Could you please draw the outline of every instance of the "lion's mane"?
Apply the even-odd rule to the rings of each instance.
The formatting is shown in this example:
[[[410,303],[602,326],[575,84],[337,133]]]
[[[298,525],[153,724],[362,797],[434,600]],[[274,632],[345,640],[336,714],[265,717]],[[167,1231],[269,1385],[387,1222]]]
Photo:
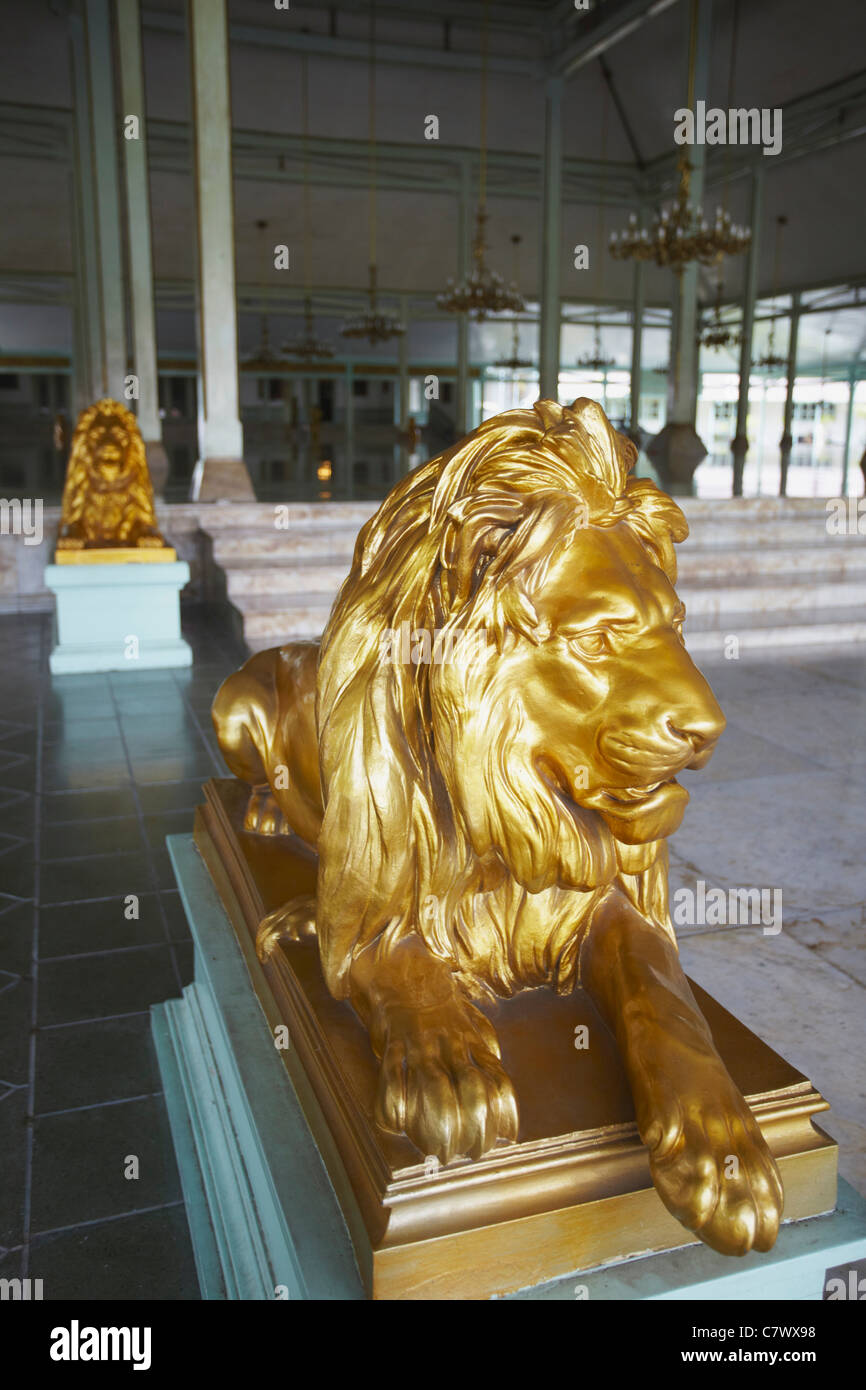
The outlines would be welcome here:
[[[638,907],[668,929],[665,853],[641,874],[622,873],[612,835],[594,810],[568,813],[532,767],[513,768],[521,703],[496,701],[495,724],[479,749],[486,791],[480,806],[464,804],[450,729],[492,689],[497,667],[495,655],[515,642],[539,642],[521,595],[541,581],[559,547],[569,543],[578,527],[626,523],[672,582],[676,576],[674,545],[689,532],[682,511],[649,481],[630,478],[637,450],[608,423],[598,404],[583,398],[565,408],[547,400],[494,417],[453,449],[419,467],[399,484],[358,536],[352,568],[338,596],[323,638],[317,684],[317,714],[324,813],[321,834],[317,925],[323,965],[332,992],[345,995],[350,964],[359,949],[384,949],[406,931],[420,930],[431,948],[465,972],[467,962],[483,958],[488,983],[502,994],[520,986],[510,962],[509,934],[527,896],[545,891],[592,905],[616,876]],[[406,623],[411,630],[486,634],[494,659],[466,664],[455,695],[453,668],[382,660],[383,634]],[[497,896],[503,911],[488,909]]]
[[[107,398],[96,402],[81,412],[77,422],[70,453],[61,507],[61,538],[70,527],[74,527],[86,544],[110,544],[123,545],[143,534],[158,536],[152,488],[144,445],[136,417],[120,403]],[[92,433],[96,420],[107,415],[116,418],[127,432],[129,441],[124,471],[110,487],[104,486],[94,465]]]

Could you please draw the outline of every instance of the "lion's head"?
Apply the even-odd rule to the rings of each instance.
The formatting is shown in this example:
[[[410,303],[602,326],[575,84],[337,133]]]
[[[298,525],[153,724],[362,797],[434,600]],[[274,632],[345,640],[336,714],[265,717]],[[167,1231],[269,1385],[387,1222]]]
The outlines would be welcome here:
[[[637,452],[610,424],[598,404],[582,398],[566,409],[549,400],[490,419],[456,448],[421,467],[401,482],[360,534],[351,571],[334,608],[323,642],[318,685],[318,719],[325,814],[320,845],[324,873],[334,876],[318,897],[339,920],[318,922],[323,962],[336,991],[347,966],[346,939],[361,947],[383,929],[395,929],[429,892],[448,902],[507,873],[531,894],[555,886],[588,891],[651,868],[661,840],[678,828],[688,797],[675,774],[706,762],[724,725],[724,715],[684,648],[673,545],[689,531],[681,509],[649,482],[628,477]],[[425,661],[383,647],[383,633],[407,627],[411,634],[440,633]]]
[[[144,445],[135,416],[120,403],[103,398],[80,413],[73,438],[62,503],[60,546],[65,542],[89,545],[121,545],[137,542],[143,537],[161,544],[155,522],[153,498]]]

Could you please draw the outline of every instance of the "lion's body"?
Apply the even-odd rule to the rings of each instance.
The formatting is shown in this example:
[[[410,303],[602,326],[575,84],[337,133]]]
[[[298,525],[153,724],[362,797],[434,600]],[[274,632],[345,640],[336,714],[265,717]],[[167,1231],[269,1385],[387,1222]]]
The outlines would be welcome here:
[[[163,543],[156,524],[152,490],[144,446],[135,416],[119,403],[104,399],[87,408],[79,417],[73,439],[62,501],[59,548],[159,546]]]
[[[319,852],[315,925],[326,982],[334,995],[351,999],[382,1061],[378,1116],[388,1128],[407,1131],[424,1152],[478,1154],[497,1140],[516,1137],[518,1114],[484,1013],[468,1002],[546,984],[565,994],[584,983],[608,1019],[627,1055],[642,1134],[654,1134],[661,1096],[647,1050],[655,1056],[667,1036],[673,1067],[701,1057],[698,1068],[713,1073],[707,1094],[737,1095],[710,1041],[677,961],[676,942],[668,916],[666,838],[679,826],[687,797],[675,778],[682,767],[704,765],[725,722],[702,676],[687,657],[675,588],[674,542],[688,534],[681,510],[649,483],[628,478],[635,451],[589,400],[567,409],[539,401],[532,411],[509,411],[401,481],[362,531],[318,652],[313,643],[262,652],[221,687],[213,717],[228,766],[252,787],[247,828],[270,833],[293,829]],[[699,1199],[655,1168],[657,1185],[673,1210],[719,1248],[744,1244],[726,1217],[707,1216]],[[289,902],[262,925],[262,950],[311,912]],[[654,999],[662,1022],[647,1027]],[[672,1038],[685,1030],[682,1059]]]

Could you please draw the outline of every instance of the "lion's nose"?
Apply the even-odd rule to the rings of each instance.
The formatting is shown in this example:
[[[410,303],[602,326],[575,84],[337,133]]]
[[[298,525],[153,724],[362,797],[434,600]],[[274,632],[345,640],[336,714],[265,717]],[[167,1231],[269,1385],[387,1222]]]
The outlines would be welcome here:
[[[674,717],[667,720],[668,729],[675,736],[691,744],[696,755],[706,751],[711,751],[726,726],[725,716],[709,691],[710,698],[690,710],[680,712]]]

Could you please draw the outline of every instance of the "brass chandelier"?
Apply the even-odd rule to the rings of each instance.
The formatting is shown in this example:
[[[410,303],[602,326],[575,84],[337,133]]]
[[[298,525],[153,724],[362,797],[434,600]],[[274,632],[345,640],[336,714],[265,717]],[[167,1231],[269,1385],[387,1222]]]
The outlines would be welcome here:
[[[327,360],[334,358],[334,353],[330,346],[315,337],[311,300],[309,296],[305,296],[304,305],[304,329],[292,339],[282,344],[282,351],[293,357],[305,361]]]
[[[282,344],[282,351],[302,361],[328,360],[334,358],[334,352],[327,344],[317,339],[314,330],[312,307],[311,265],[312,259],[312,230],[309,167],[308,137],[309,133],[308,68],[307,55],[302,56],[303,168],[304,261],[305,296],[304,301],[304,329],[295,338]]]
[[[616,365],[616,359],[605,356],[602,349],[601,326],[597,321],[594,326],[594,347],[592,352],[583,355],[576,360],[575,368],[597,372],[603,372]]]
[[[716,299],[712,317],[699,335],[699,345],[712,350],[732,349],[738,347],[741,341],[741,333],[722,319],[721,306],[724,283],[723,274],[720,268],[717,284]]]
[[[269,316],[268,291],[266,287],[265,294],[265,309],[261,316],[259,345],[250,353],[245,355],[241,364],[249,371],[259,373],[279,372],[289,364],[286,358],[271,348],[269,333]],[[260,237],[260,259],[264,276],[268,263],[268,258],[264,235],[268,226],[267,219],[257,219],[255,224]]]
[[[787,370],[787,359],[775,352],[776,319],[774,315],[771,324],[767,352],[755,361],[754,366],[770,375]],[[776,220],[776,230],[774,252],[773,289],[774,311],[778,285],[778,278],[781,240],[783,231],[788,219],[785,215],[779,215]]]
[[[693,261],[710,266],[726,255],[742,254],[750,246],[752,235],[751,229],[734,223],[726,209],[717,206],[715,220],[711,225],[704,217],[700,209],[695,209],[689,200],[691,167],[684,154],[679,161],[680,183],[674,204],[655,213],[651,229],[639,228],[636,212],[631,214],[627,228],[619,233],[612,231],[608,248],[615,259],[625,260],[654,261],[659,267],[669,267],[679,274]]]
[[[352,339],[363,339],[374,345],[404,335],[405,327],[396,316],[379,309],[377,302],[377,212],[376,81],[375,40],[376,8],[375,0],[371,0],[370,17],[369,100],[369,242],[370,252],[368,302],[367,309],[349,317],[339,329],[341,336]]]
[[[533,359],[519,357],[519,322],[515,317],[512,327],[512,352],[510,358],[501,358],[494,361],[493,366],[514,371],[535,366]],[[511,239],[514,250],[514,278],[512,283],[516,286],[519,282],[519,249],[521,238],[519,234],[513,234]]]
[[[615,359],[606,357],[602,349],[602,335],[600,317],[604,301],[605,259],[601,254],[598,266],[598,287],[596,311],[594,317],[594,350],[579,357],[575,363],[575,369],[603,373],[610,367],[615,365]],[[597,212],[597,246],[602,247],[604,240],[604,224],[605,190],[607,163],[608,109],[608,89],[606,85],[603,91],[601,114],[601,168]]]
[[[377,303],[376,264],[371,262],[369,269],[369,300],[367,309],[347,319],[340,328],[341,335],[348,338],[365,339],[373,344],[386,341],[405,332],[405,326],[392,314],[379,310]]]
[[[450,313],[470,315],[475,322],[482,322],[490,315],[504,312],[521,313],[525,308],[525,303],[514,282],[507,286],[500,274],[487,265],[488,249],[485,230],[488,217],[486,201],[487,107],[487,44],[489,0],[485,0],[482,45],[479,187],[475,234],[472,245],[473,266],[468,276],[459,285],[449,276],[445,291],[438,295],[436,301],[438,307]]]
[[[734,223],[726,207],[718,206],[712,224],[705,218],[702,209],[693,205],[690,200],[691,167],[684,149],[678,161],[679,185],[676,196],[670,207],[663,207],[654,214],[651,229],[640,228],[637,213],[632,213],[625,230],[611,233],[609,245],[610,255],[621,260],[653,261],[660,267],[669,267],[679,276],[688,265],[697,262],[704,265],[720,264],[724,256],[741,254],[750,246],[752,235],[751,229]],[[697,3],[692,0],[690,33],[687,108],[694,111],[697,29]],[[736,49],[736,25],[732,37],[730,86],[733,80],[733,66]]]

